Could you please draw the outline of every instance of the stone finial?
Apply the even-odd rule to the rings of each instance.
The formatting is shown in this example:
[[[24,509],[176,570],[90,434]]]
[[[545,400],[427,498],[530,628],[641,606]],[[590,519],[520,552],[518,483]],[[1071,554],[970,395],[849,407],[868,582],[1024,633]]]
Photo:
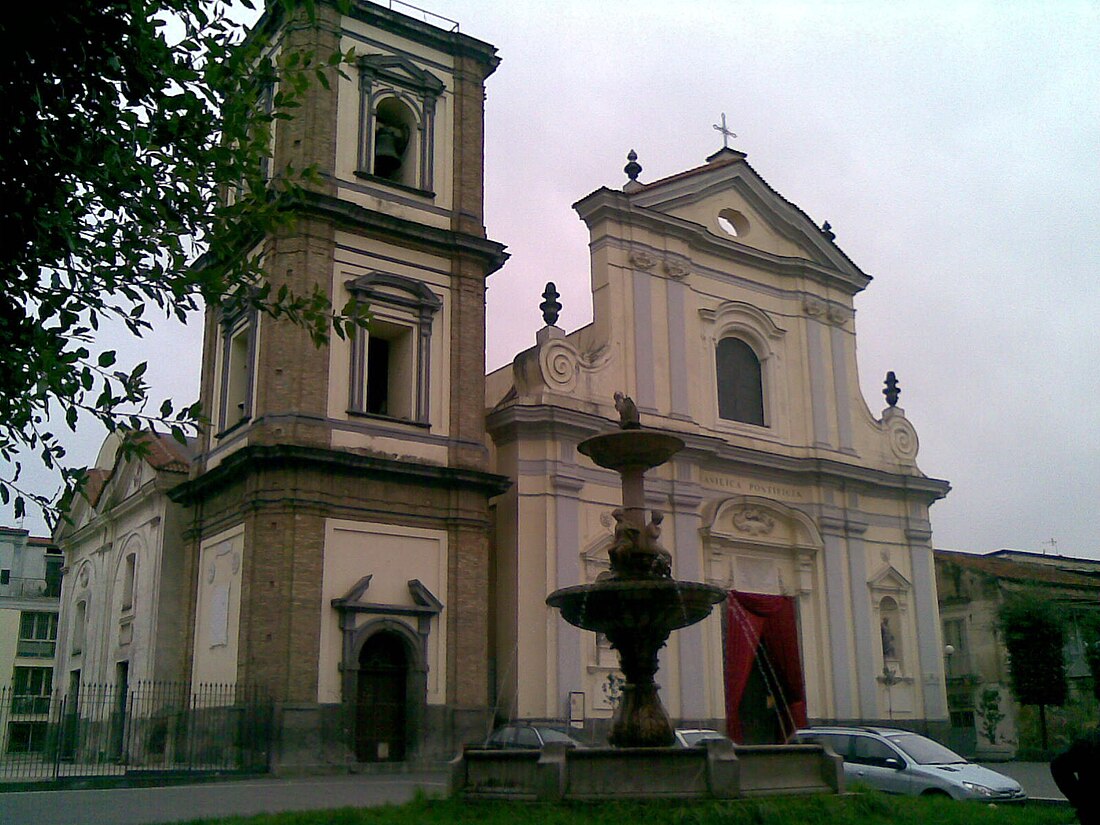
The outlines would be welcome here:
[[[628,163],[624,167],[624,171],[627,175],[630,181],[637,182],[637,179],[642,170],[642,166],[637,161],[637,153],[632,149],[627,156]]]
[[[543,300],[539,307],[542,312],[545,323],[549,326],[556,325],[562,305],[558,300],[559,295],[553,282],[547,282],[545,289],[542,295]]]
[[[893,408],[897,406],[901,390],[894,372],[888,370],[885,380],[885,386],[883,393],[889,406]]]
[[[826,220],[821,227],[821,232],[827,239],[831,241],[835,240],[836,235],[832,230],[831,224]]]

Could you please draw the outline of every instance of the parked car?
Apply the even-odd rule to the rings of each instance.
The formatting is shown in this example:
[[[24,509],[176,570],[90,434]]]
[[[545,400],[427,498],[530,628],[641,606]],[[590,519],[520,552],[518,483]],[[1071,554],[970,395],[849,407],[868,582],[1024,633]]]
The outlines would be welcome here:
[[[957,800],[1018,801],[1026,800],[1026,794],[1015,780],[983,767],[973,764],[944,746],[926,737],[905,730],[876,727],[815,727],[797,731],[791,742],[798,744],[825,744],[843,758],[845,779],[847,783],[860,782],[885,792],[913,795],[947,795]]]
[[[729,739],[724,734],[712,729],[675,729],[676,746],[687,748],[698,746],[702,746],[707,740],[718,739]]]
[[[504,725],[494,731],[488,738],[485,744],[487,748],[510,749],[538,749],[551,742],[560,742],[572,747],[584,747],[584,745],[572,737],[562,728],[547,724],[515,722]]]

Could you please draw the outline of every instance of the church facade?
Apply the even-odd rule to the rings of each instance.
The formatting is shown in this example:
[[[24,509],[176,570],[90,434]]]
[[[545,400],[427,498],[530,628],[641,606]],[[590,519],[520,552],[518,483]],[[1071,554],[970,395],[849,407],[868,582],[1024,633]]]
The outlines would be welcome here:
[[[513,487],[496,501],[497,689],[506,716],[584,719],[589,728],[611,717],[620,687],[616,655],[602,638],[563,623],[543,601],[556,588],[592,581],[607,568],[614,524],[610,513],[621,501],[617,477],[577,453],[578,442],[615,425],[614,392],[633,397],[643,426],[677,434],[688,445],[666,465],[648,474],[647,507],[664,514],[661,541],[673,556],[675,577],[719,585],[731,592],[729,603],[702,624],[674,633],[662,655],[661,692],[672,718],[728,730],[741,742],[778,741],[806,721],[892,722],[936,728],[948,724],[928,507],[949,489],[917,469],[917,435],[894,396],[880,417],[871,413],[858,388],[853,298],[871,281],[834,243],[832,235],[771,189],[738,151],[724,147],[698,168],[642,185],[632,156],[623,190],[599,189],[574,205],[590,230],[593,323],[569,334],[556,327],[552,311],[534,346],[487,379],[487,422],[497,471],[514,479]]]

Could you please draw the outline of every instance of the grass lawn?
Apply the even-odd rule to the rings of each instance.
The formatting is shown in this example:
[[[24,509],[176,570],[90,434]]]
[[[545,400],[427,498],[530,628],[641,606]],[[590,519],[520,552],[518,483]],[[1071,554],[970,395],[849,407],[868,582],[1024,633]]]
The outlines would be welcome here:
[[[1065,807],[1002,805],[956,802],[948,799],[893,797],[873,792],[846,797],[816,796],[691,803],[674,801],[541,804],[498,802],[462,802],[438,799],[420,799],[405,805],[374,808],[303,812],[195,821],[192,825],[392,825],[448,825],[455,823],[474,825],[686,825],[928,825],[1066,825],[1075,821],[1072,809]]]

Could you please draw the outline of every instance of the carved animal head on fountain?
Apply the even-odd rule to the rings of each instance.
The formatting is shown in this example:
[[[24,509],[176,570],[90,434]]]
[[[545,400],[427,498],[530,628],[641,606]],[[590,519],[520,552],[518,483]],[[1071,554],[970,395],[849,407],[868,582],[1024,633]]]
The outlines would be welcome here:
[[[613,543],[608,552],[611,570],[611,578],[622,580],[663,578],[670,579],[672,574],[672,556],[659,542],[663,513],[657,509],[650,512],[650,521],[640,529],[628,519],[627,512],[620,507],[611,512],[615,522]]]

